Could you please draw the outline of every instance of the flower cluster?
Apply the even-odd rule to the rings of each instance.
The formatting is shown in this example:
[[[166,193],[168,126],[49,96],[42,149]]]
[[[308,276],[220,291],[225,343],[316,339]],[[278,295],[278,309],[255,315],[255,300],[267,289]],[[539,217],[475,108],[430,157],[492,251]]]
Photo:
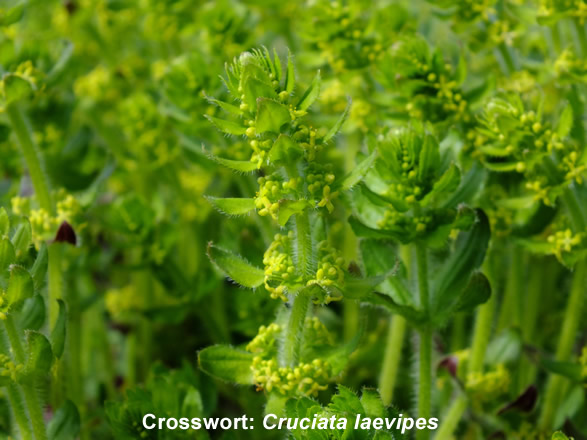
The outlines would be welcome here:
[[[16,364],[10,357],[4,354],[0,354],[0,383],[6,380],[16,382],[20,374],[24,368],[24,365],[20,364]]]
[[[558,130],[554,131],[548,122],[533,110],[526,111],[522,102],[517,96],[511,95],[506,98],[494,98],[487,105],[478,130],[484,138],[477,145],[477,154],[485,166],[491,170],[501,172],[515,172],[523,174],[526,182],[525,188],[534,193],[534,197],[548,205],[552,205],[564,187],[573,182],[581,183],[583,175],[587,169],[583,163],[580,151],[567,137],[572,124],[572,113],[568,112],[564,113],[559,122]]]
[[[475,373],[471,373],[467,376],[466,387],[467,391],[474,395],[477,400],[484,402],[489,401],[503,394],[508,392],[511,381],[510,374],[503,364],[498,364],[495,370],[483,373],[479,372]]]
[[[464,73],[460,70],[455,71],[450,63],[446,63],[438,51],[431,51],[426,41],[422,37],[416,36],[405,37],[394,44],[391,49],[388,69],[385,73],[389,82],[398,86],[402,92],[405,104],[404,109],[411,118],[437,123],[451,121],[458,121],[467,122],[471,120],[467,100],[460,86],[464,78]]]
[[[34,244],[38,246],[43,240],[53,239],[61,223],[67,222],[73,225],[79,224],[80,215],[82,210],[78,201],[70,194],[68,194],[64,191],[60,191],[55,195],[58,199],[56,203],[56,215],[50,215],[45,209],[41,208],[35,209],[31,208],[31,198],[16,196],[11,199],[12,211],[15,215],[28,217],[32,230]]]
[[[316,359],[308,363],[301,362],[296,367],[279,367],[277,363],[274,359],[263,359],[258,356],[253,359],[251,368],[253,371],[254,382],[258,390],[265,390],[268,392],[275,390],[284,395],[297,395],[316,396],[319,391],[326,390],[331,377],[330,367],[329,363],[320,359]]]
[[[294,232],[290,231],[287,235],[276,234],[274,240],[266,251],[263,258],[265,278],[264,284],[266,289],[270,292],[272,298],[280,298],[284,301],[288,301],[285,293],[288,286],[292,286],[301,282],[301,278],[297,273],[295,265],[292,257]],[[276,280],[279,284],[276,286],[272,286]]]
[[[259,215],[263,216],[270,215],[275,219],[277,219],[280,206],[279,200],[285,199],[287,195],[294,194],[299,184],[300,178],[294,177],[286,181],[277,173],[264,177],[258,178],[259,190],[256,195],[255,200],[255,205],[258,211]]]
[[[314,396],[320,391],[327,389],[332,373],[331,366],[327,361],[317,358],[310,360],[303,360],[294,366],[281,366],[277,360],[277,342],[283,330],[283,326],[274,323],[268,326],[261,326],[257,335],[246,347],[247,351],[255,354],[251,366],[253,374],[253,382],[259,390],[264,390],[270,393],[275,391],[285,396]],[[324,325],[315,317],[306,319],[304,326],[307,346],[317,347],[327,345],[332,346],[332,337]]]
[[[344,260],[337,249],[329,245],[327,241],[323,241],[317,244],[318,256],[317,270],[315,275],[315,279],[308,281],[308,285],[313,284],[317,284],[321,286],[326,287],[336,284],[340,286],[344,283]],[[328,295],[325,302],[330,302],[336,298]]]

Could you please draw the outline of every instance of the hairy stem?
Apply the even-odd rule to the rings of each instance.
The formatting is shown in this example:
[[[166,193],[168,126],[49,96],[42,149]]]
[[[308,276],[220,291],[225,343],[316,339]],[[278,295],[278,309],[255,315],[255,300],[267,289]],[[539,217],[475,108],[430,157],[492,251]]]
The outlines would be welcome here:
[[[36,440],[46,440],[47,438],[41,403],[39,400],[36,390],[31,383],[21,385],[27,406],[32,426],[33,435]],[[8,337],[16,362],[20,364],[24,364],[26,360],[24,349],[17,329],[12,316],[8,314],[4,321]]]
[[[23,440],[32,440],[32,433],[29,424],[29,418],[24,407],[21,395],[16,385],[10,383],[7,387],[7,395],[17,424],[19,429],[20,438]]]
[[[453,434],[467,406],[467,397],[461,393],[453,403],[444,417],[434,439],[435,440],[450,440],[454,438]]]
[[[428,324],[420,332],[419,376],[418,415],[419,418],[430,418],[431,410],[431,395],[432,367],[431,363],[432,349],[432,330]],[[427,260],[427,253],[425,245],[419,242],[416,246],[416,254],[418,281],[420,300],[420,305],[424,313],[428,316],[429,310],[429,292]],[[421,430],[416,437],[420,440],[427,440],[429,437],[429,430]]]
[[[393,315],[390,320],[382,367],[379,379],[379,388],[382,400],[385,405],[390,405],[393,400],[393,396],[401,359],[402,347],[407,325],[406,319],[399,315]],[[401,246],[400,249],[401,258],[405,265],[409,276],[411,269],[411,254],[409,246]]]
[[[31,130],[20,107],[16,104],[11,104],[6,109],[6,113],[19,142],[21,150],[26,162],[34,189],[40,205],[47,213],[53,214],[53,206],[48,181],[43,166],[38,149],[32,136]]]
[[[577,334],[582,313],[582,309],[585,301],[585,289],[587,270],[587,261],[583,260],[577,264],[574,275],[570,294],[562,324],[562,330],[560,334],[555,357],[557,361],[563,362],[568,361],[571,356]],[[555,374],[550,376],[547,386],[540,420],[541,426],[544,430],[551,430],[553,426],[555,414],[560,404],[562,390],[566,380],[563,376]]]
[[[287,366],[294,366],[299,363],[302,341],[302,336],[306,317],[308,313],[311,297],[302,290],[294,298],[289,317],[285,334],[283,349],[283,363]]]
[[[382,368],[379,380],[379,388],[382,401],[386,405],[390,405],[392,401],[401,359],[402,346],[407,324],[405,319],[399,315],[394,315],[390,320]]]
[[[303,330],[306,317],[308,313],[311,297],[304,289],[301,289],[293,299],[283,343],[283,364],[287,366],[293,366],[299,363],[299,358],[301,350]],[[304,211],[295,215],[295,232],[297,264],[305,282],[309,271],[311,262],[312,242],[308,212]]]

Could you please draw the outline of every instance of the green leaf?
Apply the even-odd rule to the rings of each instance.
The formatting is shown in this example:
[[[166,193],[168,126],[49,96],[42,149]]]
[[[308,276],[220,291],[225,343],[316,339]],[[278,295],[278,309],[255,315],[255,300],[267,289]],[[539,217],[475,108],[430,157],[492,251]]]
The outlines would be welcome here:
[[[257,98],[257,112],[255,130],[259,134],[269,131],[275,133],[279,133],[282,126],[291,121],[290,113],[287,107],[274,100],[263,98]]]
[[[8,236],[10,227],[10,220],[8,215],[4,207],[0,207],[0,238],[2,238],[6,236]]]
[[[582,367],[579,363],[558,361],[549,359],[542,359],[540,363],[541,367],[552,373],[565,377],[569,379],[574,382],[580,383],[583,382],[587,382],[587,378],[584,377],[582,373]]]
[[[248,173],[256,170],[259,168],[257,164],[253,162],[249,161],[241,161],[229,159],[222,158],[209,153],[204,149],[205,153],[209,159],[226,167],[235,171],[243,173]]]
[[[0,239],[0,276],[2,276],[7,269],[8,269],[10,265],[15,263],[16,259],[16,255],[14,247],[11,241],[6,237]]]
[[[30,382],[37,378],[44,376],[49,372],[53,361],[53,355],[51,345],[45,336],[41,333],[34,331],[28,331],[26,337],[27,341],[26,356],[26,360],[23,377],[24,380]]]
[[[233,216],[244,215],[255,209],[255,199],[251,198],[219,198],[208,196],[204,197],[213,205],[215,209],[224,214]]]
[[[287,222],[291,216],[297,214],[310,207],[310,202],[304,199],[298,200],[292,200],[287,199],[279,201],[278,222],[282,227],[286,225]]]
[[[245,287],[255,288],[263,284],[264,280],[264,272],[263,270],[248,263],[244,258],[210,243],[209,242],[207,250],[208,258],[214,263],[216,267],[235,282]]]
[[[2,80],[3,92],[6,104],[14,103],[25,100],[31,95],[34,89],[33,84],[28,80],[16,74],[8,73],[3,76]]]
[[[560,138],[565,138],[570,132],[573,126],[573,110],[571,105],[566,105],[560,117],[557,129],[557,133]]]
[[[563,432],[559,431],[556,431],[552,436],[552,440],[569,440],[569,436],[568,438]]]
[[[285,82],[285,90],[290,94],[293,92],[295,84],[295,67],[293,61],[293,55],[288,51],[287,68]]]
[[[298,103],[296,107],[300,110],[306,110],[315,102],[318,97],[320,92],[321,80],[320,71],[318,71],[310,86],[305,92]]]
[[[34,292],[34,286],[32,278],[29,272],[24,267],[17,265],[12,265],[10,269],[10,276],[8,286],[6,293],[6,298],[9,305],[15,304],[20,301],[33,296]]]
[[[454,192],[458,188],[461,178],[460,169],[453,163],[441,177],[434,183],[433,187],[429,193],[422,199],[421,203],[425,205],[435,197],[441,194],[449,194]]]
[[[504,162],[500,163],[490,162],[485,161],[484,163],[485,167],[491,171],[500,172],[508,172],[515,171],[517,166],[517,162]]]
[[[426,317],[423,312],[409,305],[403,305],[399,304],[391,297],[385,294],[377,292],[372,292],[362,297],[361,302],[375,306],[387,309],[390,313],[402,316],[414,326],[420,326],[426,323],[427,321]]]
[[[67,400],[55,413],[48,425],[48,436],[49,440],[75,440],[79,435],[81,427],[81,422],[78,410],[74,403],[69,400]]]
[[[429,134],[425,134],[423,141],[422,149],[420,151],[418,163],[419,163],[418,172],[418,180],[422,182],[427,180],[430,176],[434,175],[440,163],[440,156],[438,143],[434,137]]]
[[[350,113],[351,106],[353,101],[349,98],[348,99],[347,105],[344,111],[335,124],[323,138],[323,142],[327,142],[335,136],[340,130],[347,118]]]
[[[218,129],[222,132],[227,134],[234,135],[245,135],[247,127],[244,126],[238,123],[213,117],[214,116],[205,115],[206,118]]]
[[[201,370],[212,376],[227,382],[245,385],[251,385],[253,381],[251,366],[254,356],[252,353],[226,345],[215,345],[201,350],[198,354],[198,364]]]
[[[348,220],[349,224],[356,236],[364,238],[385,239],[394,241],[405,242],[409,242],[409,237],[402,236],[402,235],[393,231],[372,228],[362,223],[357,217],[351,216]]]
[[[257,111],[257,102],[258,98],[268,98],[276,100],[279,99],[275,91],[272,86],[266,83],[255,78],[248,78],[245,83],[244,90],[245,99],[245,103],[249,106],[250,111],[255,112]]]
[[[34,282],[35,288],[38,290],[42,288],[46,280],[46,276],[48,268],[48,251],[46,243],[42,243],[34,263],[32,267],[30,272]]]
[[[490,236],[489,220],[482,210],[476,210],[477,222],[470,231],[462,232],[457,240],[456,247],[450,258],[446,261],[433,279],[432,286],[434,286],[431,308],[432,315],[441,314],[452,307],[458,302],[474,271],[480,266],[484,259]]]
[[[462,312],[470,312],[476,307],[488,301],[491,295],[491,286],[489,280],[483,273],[478,272],[473,274],[467,286],[462,293],[456,306],[456,310]]]
[[[360,243],[361,256],[364,264],[367,276],[373,276],[384,273],[392,273],[392,275],[385,278],[384,282],[377,286],[377,290],[392,297],[394,301],[400,304],[412,304],[412,297],[411,293],[405,284],[405,271],[398,259],[395,249],[386,241],[369,239],[363,239]]]
[[[32,242],[32,231],[30,223],[28,219],[23,218],[14,235],[12,239],[13,244],[16,252],[17,259],[19,259],[26,255],[30,246]]]
[[[206,96],[206,99],[211,103],[216,105],[226,111],[230,113],[235,115],[240,116],[244,113],[243,112],[239,107],[211,97]]]
[[[365,175],[369,172],[373,165],[377,157],[377,150],[375,150],[366,158],[360,163],[348,174],[338,183],[337,182],[336,187],[344,191],[349,190],[363,179]]]
[[[385,418],[387,413],[385,406],[382,401],[380,396],[378,392],[374,390],[366,389],[362,389],[361,402],[363,409],[364,407],[364,412],[367,417],[374,418]]]
[[[53,350],[55,357],[59,359],[62,355],[64,350],[66,334],[67,310],[64,301],[60,299],[57,300],[59,308],[57,320],[53,329],[51,333],[51,339]]]
[[[26,4],[27,3],[23,2],[9,8],[0,8],[0,26],[8,26],[17,22],[22,18]]]
[[[303,155],[303,150],[299,145],[288,136],[284,134],[280,134],[276,141],[274,143],[268,155],[268,160],[270,163],[286,165],[294,163],[297,159]]]
[[[43,326],[46,316],[46,310],[44,301],[42,295],[35,295],[30,298],[25,299],[22,311],[18,314],[21,328],[25,330],[38,330]]]

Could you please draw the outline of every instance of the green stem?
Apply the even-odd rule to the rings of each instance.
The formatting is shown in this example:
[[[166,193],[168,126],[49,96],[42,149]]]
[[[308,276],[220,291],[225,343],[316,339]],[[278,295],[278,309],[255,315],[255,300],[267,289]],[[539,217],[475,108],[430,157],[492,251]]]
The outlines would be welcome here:
[[[467,406],[468,401],[465,395],[461,393],[453,403],[444,417],[434,439],[435,440],[450,440],[454,438],[453,434]]]
[[[379,380],[379,388],[382,400],[385,405],[390,405],[393,400],[393,396],[401,359],[402,346],[405,335],[407,323],[405,319],[399,315],[390,317],[389,329],[386,343],[383,362]],[[400,251],[401,259],[406,267],[408,276],[410,277],[412,261],[411,250],[409,246],[400,246]]]
[[[391,404],[393,400],[393,395],[399,369],[401,358],[402,346],[407,324],[405,319],[399,315],[394,315],[390,321],[382,368],[379,380],[379,388],[382,401],[387,406]]]
[[[519,301],[522,297],[524,278],[523,251],[517,246],[513,246],[510,253],[511,257],[509,264],[509,272],[503,300],[496,330],[500,331],[510,326],[521,327],[522,321],[522,311],[523,304]]]
[[[63,245],[62,243],[52,243],[48,245],[48,297],[49,319],[49,329],[53,329],[58,317],[58,313],[57,300],[63,299],[63,278],[62,267]]]
[[[48,440],[44,421],[42,407],[37,392],[32,384],[22,384],[23,391],[31,419],[34,436],[36,440]]]
[[[581,23],[581,21],[577,18],[571,19],[575,35],[578,42],[577,49],[578,47],[578,55],[582,58],[587,56],[587,34],[585,28],[585,24]]]
[[[309,215],[307,210],[302,211],[304,212],[295,215],[295,232],[297,264],[304,279],[304,281],[310,269],[311,261],[312,244],[311,231],[309,221]]]
[[[287,366],[293,366],[298,363],[301,350],[303,330],[311,299],[311,297],[302,288],[295,296],[292,303],[283,343],[283,364]],[[311,262],[312,242],[308,210],[295,215],[295,231],[297,263],[304,282],[309,271]]]
[[[564,190],[562,197],[564,203],[566,207],[569,212],[570,218],[573,225],[577,232],[581,232],[587,229],[586,222],[583,212],[581,208],[580,203],[577,199],[576,195],[572,188],[566,187]]]
[[[43,415],[42,407],[35,389],[32,384],[21,384],[31,421],[33,433],[36,440],[46,440],[47,438]],[[24,349],[12,316],[8,314],[4,321],[7,333],[15,359],[20,364],[24,364],[26,360]]]
[[[510,75],[516,71],[515,63],[509,48],[505,43],[501,43],[498,47],[498,50],[504,62],[506,67],[505,71],[506,75]]]
[[[18,426],[20,435],[23,440],[32,440],[32,434],[31,429],[29,425],[29,419],[23,404],[21,396],[18,389],[15,384],[9,384],[7,387],[7,393],[11,408],[12,408],[14,415],[16,421]]]
[[[419,377],[418,418],[430,418],[431,410],[431,403],[432,369],[431,359],[432,353],[432,330],[428,324],[420,331]],[[422,243],[416,243],[416,255],[420,304],[425,315],[429,314],[429,294],[428,274],[426,246]],[[427,440],[429,437],[429,430],[420,430],[417,435],[418,440]]]
[[[288,321],[284,339],[283,352],[283,365],[293,367],[299,363],[302,341],[302,336],[306,317],[308,313],[311,297],[302,290],[295,296]]]
[[[562,330],[559,337],[555,359],[560,362],[568,361],[571,356],[582,315],[582,310],[585,299],[585,286],[587,271],[587,261],[583,260],[578,263],[576,267],[571,288],[571,292],[566,309],[562,324]],[[541,426],[544,430],[552,430],[556,411],[560,404],[562,390],[566,380],[563,376],[555,374],[550,376],[547,386],[540,420]]]
[[[482,372],[486,350],[490,339],[496,301],[496,295],[492,294],[489,300],[484,304],[479,307],[475,324],[471,353],[471,360],[469,364],[468,372],[473,373]]]
[[[48,180],[44,171],[43,164],[37,147],[32,136],[31,130],[20,107],[16,104],[12,104],[6,107],[6,113],[11,123],[13,129],[18,139],[22,153],[25,159],[36,195],[40,205],[47,213],[53,214],[53,205],[49,187]]]

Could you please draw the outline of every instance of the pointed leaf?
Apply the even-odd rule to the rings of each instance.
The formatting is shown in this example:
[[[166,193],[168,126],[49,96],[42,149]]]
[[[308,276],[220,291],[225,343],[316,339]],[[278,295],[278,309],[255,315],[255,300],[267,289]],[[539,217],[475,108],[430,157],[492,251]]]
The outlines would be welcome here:
[[[74,440],[78,438],[81,427],[81,422],[79,412],[74,403],[69,400],[67,400],[55,413],[48,425],[48,440]]]
[[[203,149],[209,159],[235,171],[243,173],[248,173],[256,170],[260,167],[256,163],[249,161],[242,161],[222,158],[207,152],[205,148]]]
[[[287,107],[274,100],[263,98],[258,98],[257,103],[256,132],[259,134],[269,131],[269,132],[278,133],[281,131],[281,127],[291,121],[290,113]]]
[[[426,134],[423,140],[423,144],[419,156],[418,178],[421,182],[427,180],[429,176],[433,175],[440,162],[440,156],[438,144],[435,138],[431,134]]]
[[[295,67],[293,62],[293,58],[292,54],[288,51],[287,68],[285,83],[285,90],[290,94],[293,92],[295,84]]]
[[[11,241],[6,237],[0,239],[0,276],[2,276],[9,267],[10,265],[15,263],[16,259],[16,255],[14,247]]]
[[[35,295],[25,300],[22,310],[18,315],[20,323],[20,327],[24,330],[39,330],[44,324],[46,316],[46,310],[44,301],[42,295]]]
[[[251,365],[255,354],[226,345],[215,345],[201,350],[198,354],[198,364],[201,370],[212,376],[227,382],[245,385],[251,385],[253,382],[253,377],[251,369]]]
[[[46,243],[42,243],[32,268],[30,272],[34,282],[35,288],[38,290],[42,288],[46,280],[46,276],[48,267],[48,252]]]
[[[238,106],[224,102],[214,98],[208,97],[206,97],[209,102],[216,105],[226,111],[232,114],[240,116],[244,113],[243,112]]]
[[[285,199],[279,201],[278,222],[282,227],[285,226],[291,216],[297,214],[310,207],[310,202],[304,199],[300,200],[291,200]]]
[[[248,214],[251,211],[255,209],[255,199],[251,198],[219,198],[208,196],[204,197],[220,212],[227,215],[235,216]]]
[[[565,138],[570,132],[572,128],[573,124],[573,110],[571,105],[566,105],[560,117],[557,129],[557,133],[560,138]]]
[[[66,332],[67,312],[65,304],[63,300],[59,299],[57,300],[59,309],[58,314],[57,320],[53,329],[51,333],[51,341],[53,349],[53,352],[56,358],[60,358],[64,351]]]
[[[478,272],[473,274],[467,286],[462,293],[456,305],[456,310],[460,312],[470,312],[476,307],[488,301],[491,295],[491,286],[489,280],[483,273]]]
[[[204,116],[218,129],[223,132],[227,134],[234,135],[244,135],[246,132],[246,127],[238,123],[226,120],[221,119],[207,115]]]
[[[480,266],[484,259],[490,236],[489,220],[482,210],[476,210],[477,222],[470,231],[461,233],[457,241],[456,247],[449,260],[445,262],[440,270],[433,279],[434,293],[431,306],[432,314],[441,314],[457,302],[461,296],[463,290],[467,285],[473,272]]]
[[[323,138],[323,142],[327,142],[335,136],[340,130],[342,126],[346,120],[350,112],[352,101],[349,96],[347,105],[344,111],[335,124]]]
[[[10,220],[8,215],[4,207],[0,207],[0,238],[2,238],[8,235],[10,227]]]
[[[360,163],[335,186],[339,187],[341,190],[345,191],[350,189],[362,180],[372,167],[376,159],[377,155],[377,150],[375,150],[366,158]]]
[[[431,191],[422,199],[421,203],[425,205],[431,200],[435,197],[441,194],[447,194],[452,193],[458,188],[461,178],[460,169],[453,163],[443,175],[435,182]]]
[[[284,134],[280,134],[270,150],[268,157],[268,161],[271,163],[286,165],[295,162],[298,158],[302,156],[303,152],[302,148],[288,136]]]
[[[46,375],[50,370],[53,360],[53,355],[50,343],[43,334],[35,331],[27,331],[27,338],[26,361],[23,376],[23,380],[30,382],[34,381],[34,379]]]
[[[9,305],[11,305],[25,299],[33,296],[34,292],[34,286],[32,278],[29,272],[24,267],[17,265],[13,265],[10,269],[10,276],[8,286],[6,293],[6,298]]]
[[[321,80],[320,71],[318,71],[316,75],[311,84],[302,97],[298,103],[297,108],[301,110],[306,110],[315,102],[318,97],[320,92]]]
[[[16,231],[12,239],[14,246],[17,258],[21,258],[28,253],[28,250],[32,242],[32,231],[30,223],[28,219],[24,218],[21,222]]]
[[[255,288],[263,284],[264,280],[264,272],[263,270],[248,263],[244,258],[210,243],[209,242],[207,250],[208,257],[216,266],[221,271],[235,282],[245,287]]]

